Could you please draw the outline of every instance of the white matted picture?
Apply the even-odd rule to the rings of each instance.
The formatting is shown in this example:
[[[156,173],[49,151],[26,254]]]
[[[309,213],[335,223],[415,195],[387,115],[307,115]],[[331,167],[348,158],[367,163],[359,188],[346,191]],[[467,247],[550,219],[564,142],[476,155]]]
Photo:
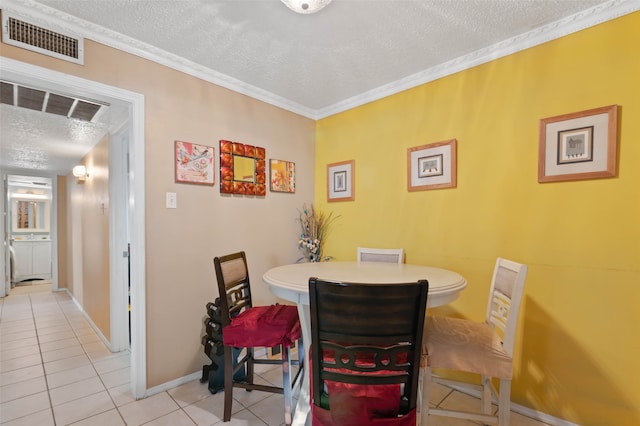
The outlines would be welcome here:
[[[604,107],[542,119],[540,123],[539,148],[538,182],[549,182],[610,177],[616,176],[617,152],[617,104]]]
[[[213,162],[215,149],[212,147],[183,141],[175,140],[174,142],[175,162],[174,166],[175,170],[175,183],[185,183],[207,185],[214,185],[214,167]]]
[[[354,175],[354,170],[355,164],[354,160],[328,164],[327,169],[328,182],[327,183],[327,196],[329,202],[336,201],[350,201],[355,200]]]
[[[457,171],[456,166],[457,158],[456,139],[455,139],[409,148],[407,154],[407,168],[408,190],[411,191],[447,188],[455,188],[457,184]]]
[[[420,178],[424,177],[435,176],[439,176],[443,175],[443,154],[437,154],[435,155],[429,155],[422,157],[418,158],[418,175]]]

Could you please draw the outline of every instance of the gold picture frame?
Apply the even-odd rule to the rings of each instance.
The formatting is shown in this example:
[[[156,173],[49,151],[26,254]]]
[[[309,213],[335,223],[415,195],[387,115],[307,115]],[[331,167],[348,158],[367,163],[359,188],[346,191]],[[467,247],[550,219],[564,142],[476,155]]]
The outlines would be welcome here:
[[[430,190],[434,189],[453,188],[457,186],[457,139],[451,139],[443,141],[415,147],[408,148],[407,153],[407,181],[408,191]]]
[[[270,159],[269,167],[270,185],[270,191],[274,192],[295,193],[295,163],[288,161],[274,159]]]
[[[538,183],[615,177],[617,173],[617,105],[610,105],[598,108],[546,118],[540,120],[539,130]]]
[[[347,161],[332,163],[327,165],[327,175],[328,179],[327,186],[327,198],[328,202],[341,201],[351,201],[355,200],[355,188],[354,186],[355,160],[349,160]]]

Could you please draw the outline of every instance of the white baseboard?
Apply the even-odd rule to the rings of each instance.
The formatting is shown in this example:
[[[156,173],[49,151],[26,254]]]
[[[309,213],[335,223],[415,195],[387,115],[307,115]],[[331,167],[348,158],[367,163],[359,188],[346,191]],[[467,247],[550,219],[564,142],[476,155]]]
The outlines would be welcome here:
[[[199,380],[203,372],[199,371],[188,375],[162,384],[148,389],[147,390],[144,396],[145,398],[162,392],[167,391],[176,387],[190,382],[194,380]],[[203,385],[206,386],[206,384]]]
[[[73,295],[67,288],[57,289],[56,292],[66,292],[70,297],[76,306],[102,341],[112,353],[116,353],[119,351],[115,351],[111,343],[103,334],[97,326],[86,312],[78,301]]]
[[[147,390],[145,397],[151,396],[162,392],[167,391],[175,387],[185,384],[194,380],[199,380],[202,376],[202,370],[198,371],[171,381],[164,383],[154,387]],[[266,348],[255,348],[254,355],[259,358],[267,357],[268,353]]]
[[[525,416],[542,422],[552,426],[581,426],[581,425],[562,419],[550,415],[512,402],[511,405],[511,411],[521,414]],[[449,386],[458,391],[472,396],[480,399],[481,395],[479,391],[463,387],[464,386]]]

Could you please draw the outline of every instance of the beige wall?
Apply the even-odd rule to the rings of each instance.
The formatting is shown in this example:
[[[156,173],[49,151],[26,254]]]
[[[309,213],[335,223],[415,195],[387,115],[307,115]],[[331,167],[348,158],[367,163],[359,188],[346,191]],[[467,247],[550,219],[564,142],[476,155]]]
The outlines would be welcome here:
[[[83,289],[83,296],[82,303],[83,307],[106,338],[110,340],[111,333],[110,326],[109,228],[109,140],[107,136],[80,161],[88,168],[89,176],[83,184],[76,184],[74,178],[72,187],[73,201],[70,207],[80,215],[80,220],[73,223],[74,232],[80,232],[80,239],[82,243],[82,262],[73,262],[72,266],[82,281],[74,283],[74,289],[81,285]]]
[[[107,135],[79,162],[89,169],[90,177],[83,183],[77,183],[76,178],[71,175],[58,177],[58,273],[59,287],[67,289],[81,305],[84,310],[107,340],[111,339],[110,320],[109,231],[109,139]]]
[[[302,203],[313,201],[314,151],[315,123],[311,120],[151,62],[87,40],[85,44],[85,66],[80,66],[4,45],[0,55],[139,93],[145,96],[146,264],[147,358],[147,388],[154,387],[199,371],[207,360],[200,342],[206,303],[217,296],[212,258],[238,250],[247,252],[254,296],[257,303],[267,303],[275,300],[261,279],[264,272],[272,266],[293,262],[298,256],[297,241],[298,227],[295,220]],[[265,198],[222,196],[219,191],[218,164],[216,159],[216,186],[178,184],[174,182],[174,140],[181,140],[214,147],[217,155],[219,139],[227,139],[264,147],[268,158],[292,161],[296,164],[296,194],[268,193]],[[178,209],[165,209],[165,192],[177,192]],[[88,254],[77,248],[79,241],[72,240],[74,263]],[[78,292],[80,300],[90,303],[86,287]],[[76,282],[82,278],[74,273],[71,279]],[[70,210],[72,219],[78,213]]]

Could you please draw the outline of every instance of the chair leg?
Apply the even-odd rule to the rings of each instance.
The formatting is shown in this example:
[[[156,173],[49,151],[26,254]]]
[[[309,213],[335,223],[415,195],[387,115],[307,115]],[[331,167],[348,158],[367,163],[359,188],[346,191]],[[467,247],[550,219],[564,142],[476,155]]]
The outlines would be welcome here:
[[[492,414],[491,410],[492,400],[491,382],[491,378],[483,375],[481,378],[481,383],[482,389],[481,398],[482,414]]]
[[[500,380],[499,398],[498,417],[498,426],[508,426],[510,419],[510,396],[511,380]]]
[[[298,361],[300,366],[302,367],[303,365],[305,355],[305,351],[304,342],[302,338],[301,337],[298,341]]]
[[[423,383],[424,367],[423,369],[422,366],[419,370],[417,390],[417,411],[416,426],[421,426],[422,409]]]
[[[233,400],[233,372],[234,368],[233,355],[233,348],[230,346],[224,346],[224,410],[223,421],[225,422],[230,421],[231,417],[232,404]]]
[[[287,426],[291,425],[292,421],[292,394],[291,373],[290,348],[288,347],[281,346],[282,359],[283,381],[283,392],[285,407],[285,423]]]
[[[292,389],[297,385],[302,386],[303,377],[304,373],[304,343],[301,337],[297,342],[298,354],[298,371],[295,376],[292,382]]]
[[[245,379],[247,383],[252,384],[254,383],[254,348],[252,347],[247,347],[246,350],[248,355],[248,359],[246,365],[247,372],[246,373],[246,379]]]
[[[422,388],[421,407],[419,423],[422,426],[428,426],[429,407],[429,403],[430,393],[432,381],[432,368],[428,366],[423,369],[425,373],[422,373],[423,378],[422,379],[423,383]]]

